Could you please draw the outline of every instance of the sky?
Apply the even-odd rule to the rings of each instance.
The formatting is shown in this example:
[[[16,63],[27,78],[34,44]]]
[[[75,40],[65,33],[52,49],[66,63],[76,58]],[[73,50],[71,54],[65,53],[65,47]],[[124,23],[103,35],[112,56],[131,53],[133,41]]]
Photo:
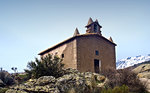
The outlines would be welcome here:
[[[35,57],[39,57],[38,53],[72,36],[76,27],[79,29],[80,34],[84,34],[86,30],[85,26],[87,23],[90,16],[94,21],[98,18],[99,23],[102,27],[102,35],[107,38],[112,37],[113,41],[117,44],[116,49],[116,60],[117,60],[131,56],[141,55],[145,55],[150,54],[150,41],[149,43],[150,35],[150,0],[0,0],[0,60],[0,66],[5,70],[12,72],[11,67],[17,67],[19,72],[23,72],[27,67],[27,62],[34,61]]]

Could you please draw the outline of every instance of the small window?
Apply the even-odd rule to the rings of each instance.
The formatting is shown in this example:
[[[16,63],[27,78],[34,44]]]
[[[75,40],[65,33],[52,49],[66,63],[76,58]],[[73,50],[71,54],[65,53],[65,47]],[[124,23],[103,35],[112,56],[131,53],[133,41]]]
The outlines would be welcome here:
[[[64,54],[62,54],[61,57],[64,58]]]
[[[95,55],[99,55],[99,51],[96,50],[95,53]]]

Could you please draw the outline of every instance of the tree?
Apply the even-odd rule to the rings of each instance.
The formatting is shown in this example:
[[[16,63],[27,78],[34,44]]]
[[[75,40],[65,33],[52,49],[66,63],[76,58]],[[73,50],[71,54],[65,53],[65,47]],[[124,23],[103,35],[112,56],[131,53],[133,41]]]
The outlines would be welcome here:
[[[15,74],[17,71],[17,67],[13,67],[11,68],[14,72]]]
[[[0,72],[4,71],[3,70],[2,66],[1,68],[0,66]]]
[[[15,84],[15,81],[11,74],[4,70],[0,72],[0,80],[2,80],[5,86],[6,85],[10,85]],[[0,87],[2,87],[1,85]]]
[[[29,78],[38,78],[42,76],[53,76],[57,78],[58,77],[62,76],[63,74],[63,70],[64,64],[62,64],[62,58],[61,60],[58,56],[54,56],[54,58],[52,55],[48,54],[47,56],[43,57],[42,56],[40,60],[37,58],[35,58],[35,61],[33,61],[29,62],[27,66],[29,69],[25,69],[25,71],[27,74]]]

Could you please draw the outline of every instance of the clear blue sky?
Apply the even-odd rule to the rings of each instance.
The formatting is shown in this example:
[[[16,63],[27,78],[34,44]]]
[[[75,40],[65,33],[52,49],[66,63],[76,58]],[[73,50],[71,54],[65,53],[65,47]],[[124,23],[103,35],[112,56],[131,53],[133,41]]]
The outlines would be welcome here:
[[[72,36],[77,26],[81,34],[84,34],[86,29],[84,27],[87,23],[90,16],[93,20],[97,19],[102,27],[102,32],[103,36],[107,37],[111,36],[116,44],[117,42],[116,52],[117,60],[131,56],[142,55],[146,55],[150,53],[150,11],[150,0],[0,0],[0,60],[0,67],[12,73],[11,67],[17,67],[19,72],[22,72],[26,67],[28,62],[33,61],[35,57],[39,57],[37,54],[41,51],[49,47],[58,43],[63,40],[68,38]]]

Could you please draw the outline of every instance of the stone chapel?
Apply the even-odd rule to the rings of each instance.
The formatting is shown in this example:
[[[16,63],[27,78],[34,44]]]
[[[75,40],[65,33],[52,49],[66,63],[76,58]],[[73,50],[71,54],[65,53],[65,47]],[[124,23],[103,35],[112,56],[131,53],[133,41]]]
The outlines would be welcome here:
[[[115,48],[116,44],[113,41],[111,37],[108,39],[103,36],[101,32],[101,30],[102,26],[99,23],[97,19],[94,21],[90,18],[87,25],[85,26],[87,29],[85,34],[80,34],[77,28],[76,28],[73,36],[51,47],[39,53],[40,56],[43,57],[48,54],[57,55],[61,58],[63,59],[63,63],[65,64],[65,68],[71,68],[79,70],[81,72],[93,72],[100,73],[101,71],[105,71],[105,69],[109,67],[114,67],[112,68],[116,69],[116,57]]]

